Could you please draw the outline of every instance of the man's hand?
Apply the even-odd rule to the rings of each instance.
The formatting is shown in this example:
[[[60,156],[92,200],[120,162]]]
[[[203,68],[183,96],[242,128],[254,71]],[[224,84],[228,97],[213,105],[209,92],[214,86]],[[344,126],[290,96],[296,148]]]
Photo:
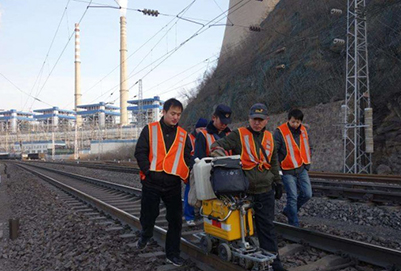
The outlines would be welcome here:
[[[280,200],[282,196],[283,192],[283,184],[279,183],[273,183],[273,187],[275,191],[275,198],[276,200]]]
[[[226,156],[226,151],[221,147],[217,147],[213,148],[211,153],[211,157],[217,157]]]

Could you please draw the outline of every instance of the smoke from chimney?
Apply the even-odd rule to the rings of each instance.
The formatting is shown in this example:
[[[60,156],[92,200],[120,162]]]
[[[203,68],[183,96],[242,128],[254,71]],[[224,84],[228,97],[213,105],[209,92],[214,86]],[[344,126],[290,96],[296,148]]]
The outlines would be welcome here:
[[[128,0],[118,0],[118,2],[121,8],[120,11],[120,16],[124,16],[125,17],[126,15]]]

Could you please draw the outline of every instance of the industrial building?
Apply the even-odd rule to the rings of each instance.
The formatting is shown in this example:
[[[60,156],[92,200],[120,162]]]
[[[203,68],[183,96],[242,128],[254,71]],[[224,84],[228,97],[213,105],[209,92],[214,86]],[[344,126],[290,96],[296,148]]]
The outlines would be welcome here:
[[[160,120],[161,116],[161,112],[163,107],[164,101],[161,101],[159,96],[155,96],[152,98],[147,98],[142,100],[143,107],[142,109],[142,113],[144,117],[144,124],[150,123],[153,122]],[[128,106],[128,111],[132,111],[132,122],[130,123],[136,124],[138,123],[139,117],[141,113],[140,112],[140,100],[129,100],[128,103],[134,105],[132,106]]]
[[[120,108],[104,102],[99,103],[95,104],[81,105],[76,106],[83,111],[78,111],[77,114],[82,117],[82,125],[89,128],[94,127],[105,128],[115,126],[118,122],[117,118],[120,117],[120,113],[118,111]]]
[[[10,109],[12,110],[4,111],[0,111],[0,130],[1,132],[12,133],[17,133],[17,131],[26,130],[28,130],[31,124],[35,119],[33,118],[34,114],[33,113],[25,112],[18,111],[14,109]]]

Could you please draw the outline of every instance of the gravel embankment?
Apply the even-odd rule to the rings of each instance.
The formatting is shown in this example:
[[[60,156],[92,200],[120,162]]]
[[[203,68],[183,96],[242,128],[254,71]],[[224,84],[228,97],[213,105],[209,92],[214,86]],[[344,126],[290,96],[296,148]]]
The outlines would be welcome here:
[[[17,169],[15,165],[9,165],[8,170],[12,175],[6,190],[9,197],[9,202],[13,216],[20,219],[20,237],[14,241],[3,239],[0,248],[0,270],[10,271],[19,270],[122,270],[129,270],[156,270],[156,268],[165,264],[165,258],[143,258],[138,255],[149,252],[163,251],[163,249],[154,242],[141,253],[126,245],[135,241],[119,238],[120,232],[106,232],[104,227],[89,220],[85,215],[73,212],[71,208],[60,199],[55,190],[29,173]],[[192,262],[188,261],[184,270],[192,271],[199,270]],[[15,269],[6,269],[7,265]]]

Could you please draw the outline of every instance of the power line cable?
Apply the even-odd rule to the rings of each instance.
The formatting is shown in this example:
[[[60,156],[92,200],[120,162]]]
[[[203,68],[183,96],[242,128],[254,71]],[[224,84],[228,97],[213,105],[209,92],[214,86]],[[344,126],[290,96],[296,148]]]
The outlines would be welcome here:
[[[65,51],[70,41],[74,35],[75,31],[75,29],[73,30],[67,42],[57,60],[50,72],[41,88],[39,92],[36,96],[37,97],[38,97],[48,81],[49,78],[56,67],[58,63]],[[91,1],[85,10],[78,23],[79,25],[85,16],[90,6]],[[31,108],[33,107],[34,101],[33,102]]]
[[[43,101],[36,97],[35,97],[29,93],[28,93],[24,91],[20,88],[4,75],[5,74],[0,73],[0,75],[4,78],[12,85],[22,93],[28,96],[33,99],[43,103],[47,105],[48,105],[52,106],[50,104]]]
[[[175,48],[159,58],[150,64],[134,75],[136,75],[137,74],[151,65],[152,65],[164,57],[166,57],[165,58],[142,77],[141,79],[143,79],[161,64],[177,51],[184,45],[192,39],[201,34],[207,30],[210,29],[210,26],[202,31],[201,30],[207,26],[209,24],[216,20],[225,13],[231,9],[230,7],[229,9],[213,19],[208,22],[207,24],[203,26],[199,29],[192,35]],[[245,0],[241,0],[241,1],[232,7],[233,8],[237,5],[244,1]],[[252,0],[248,0],[245,4],[239,7],[240,8],[251,1]],[[130,79],[133,75],[129,77]],[[131,86],[131,87],[135,85],[136,83],[135,84]]]
[[[171,20],[144,43],[136,50],[131,54],[129,55],[125,61],[128,61],[129,57],[130,58],[141,49],[168,26],[170,24],[176,19],[174,18]],[[96,83],[91,87],[87,90],[83,92],[84,95],[100,83],[117,69],[121,66],[121,63],[118,65],[111,71],[105,76]],[[197,0],[193,0],[192,2],[183,9],[176,15],[174,17],[178,16],[185,13]],[[118,86],[119,84],[109,89],[105,94],[109,92]],[[73,1],[82,2],[88,2],[84,1],[75,0]],[[104,94],[103,95],[98,97],[99,98],[103,96]],[[72,103],[70,103],[66,106],[68,106]]]
[[[149,91],[160,86],[169,81],[184,73],[185,73],[190,70],[209,60],[209,59],[210,58],[206,59],[198,63],[187,69],[186,69],[183,71],[158,84],[154,86],[147,89],[147,91]],[[218,60],[216,59],[214,60],[212,61],[214,61]],[[200,68],[203,69],[203,68],[204,67]],[[183,78],[182,80],[184,80]]]
[[[159,58],[148,65],[141,70],[125,79],[126,80],[127,80],[146,69],[148,67],[156,63],[161,59],[162,59],[159,63],[144,75],[141,79],[145,78],[148,75],[153,71],[184,45],[189,41],[206,31],[212,26],[214,26],[215,25],[210,25],[209,28],[204,29],[208,25],[217,20],[219,21],[224,18],[219,18],[232,9],[236,11],[241,8],[248,3],[252,1],[253,0],[249,0],[245,2],[245,3],[238,7],[236,7],[246,0],[241,0],[241,1],[231,7],[224,12],[217,16],[211,20],[206,24],[197,30],[197,31],[184,41],[178,46],[160,57]],[[118,83],[105,93],[94,100],[94,101],[101,97],[102,97],[111,91],[119,85]],[[129,87],[129,89],[130,89],[138,83],[138,81]],[[192,4],[197,0],[195,0],[190,4]]]
[[[66,5],[63,11],[62,15],[60,19],[54,35],[52,39],[51,43],[47,52],[41,68],[35,80],[34,84],[31,89],[29,94],[31,95],[33,90],[34,89],[40,75],[42,74],[45,64],[46,63],[53,45],[58,32],[63,19],[67,12],[67,9],[69,5],[70,1],[71,0],[68,0]],[[29,99],[29,97],[28,97],[22,109],[23,111]]]

